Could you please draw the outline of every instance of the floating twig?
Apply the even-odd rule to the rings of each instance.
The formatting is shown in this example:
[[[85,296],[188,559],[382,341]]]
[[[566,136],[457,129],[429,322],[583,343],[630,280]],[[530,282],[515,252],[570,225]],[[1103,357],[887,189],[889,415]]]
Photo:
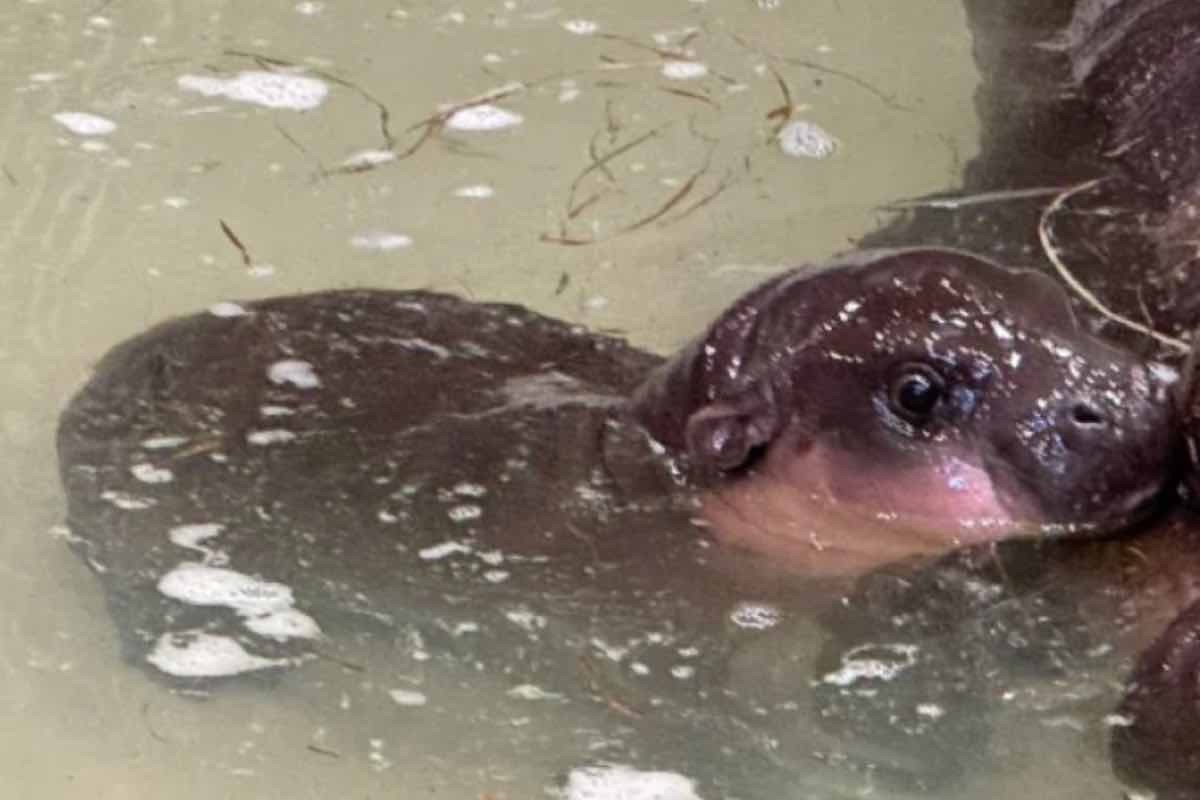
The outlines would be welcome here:
[[[772,132],[772,138],[776,138],[790,119],[794,111],[794,102],[788,84],[773,65],[768,64],[767,67],[775,80],[782,96],[782,104],[767,113],[766,118],[775,120],[776,124]]]
[[[914,108],[905,105],[896,100],[894,96],[879,89],[866,80],[846,71],[836,68],[827,66],[808,60],[788,57],[782,59],[787,63],[805,68],[816,72],[843,79],[867,91],[875,96],[887,106],[897,110],[912,112]]]
[[[693,213],[706,206],[714,200],[731,185],[736,182],[736,178],[733,178],[727,173],[715,189],[702,197],[673,216],[668,220],[663,220],[661,224],[675,224]]]
[[[665,60],[687,60],[688,56],[681,50],[667,50],[644,43],[630,37],[614,33],[598,33],[597,37],[621,43],[637,49],[653,53]]]
[[[332,758],[341,758],[341,754],[337,751],[312,743],[306,744],[306,749],[311,752],[324,756]]]
[[[700,177],[708,171],[708,163],[691,176],[655,211],[623,229],[622,233],[632,232],[641,229],[660,219],[668,213],[692,191]]]
[[[169,744],[170,740],[164,735],[157,731],[150,720],[149,713],[151,704],[148,702],[144,702],[141,708],[141,715],[144,721],[145,726],[152,739],[161,743]]]
[[[634,149],[657,135],[672,123],[666,123],[632,140],[609,151],[603,156],[599,158],[593,157],[589,164],[574,179],[568,192],[567,209],[578,207],[575,199],[580,185],[585,178],[592,173],[599,170],[612,177],[612,172],[607,170],[607,164]],[[594,156],[594,150],[590,150],[588,154]]]
[[[1170,348],[1187,353],[1191,351],[1191,346],[1187,342],[1160,332],[1114,311],[1107,306],[1093,293],[1082,284],[1067,267],[1060,256],[1060,252],[1053,242],[1050,226],[1051,216],[1065,208],[1066,202],[1075,195],[1091,189],[1104,181],[1099,178],[1084,182],[1063,191],[1043,210],[1038,227],[1039,240],[1046,256],[1064,282],[1082,299],[1096,311],[1106,318],[1133,331],[1147,336]]]
[[[1065,190],[1063,186],[1048,186],[1006,190],[1000,190],[964,195],[924,197],[903,199],[891,202],[880,207],[885,210],[899,210],[913,208],[927,208],[947,210],[957,210],[966,207],[1058,195]]]
[[[726,34],[736,43],[746,49],[767,59],[801,67],[847,81],[867,91],[882,101],[886,106],[903,111],[912,111],[913,108],[900,103],[895,97],[879,89],[869,82],[852,73],[805,59],[781,56],[754,44],[738,34],[734,33]]]
[[[660,86],[659,89],[664,92],[704,103],[715,109],[720,110],[721,106],[711,98],[706,95],[700,93],[678,88]]]
[[[226,237],[240,253],[243,263],[247,267],[252,266],[253,261],[248,250],[239,238],[224,220],[218,219],[220,228]]]
[[[15,187],[19,185],[19,183],[15,176],[6,165],[0,165],[0,174],[3,174],[6,179],[11,185]]]

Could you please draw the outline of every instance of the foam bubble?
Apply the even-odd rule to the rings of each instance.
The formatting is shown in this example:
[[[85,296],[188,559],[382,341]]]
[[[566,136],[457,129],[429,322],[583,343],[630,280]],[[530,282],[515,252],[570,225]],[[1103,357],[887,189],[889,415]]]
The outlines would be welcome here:
[[[421,559],[426,560],[439,560],[457,553],[467,553],[471,552],[471,548],[463,543],[455,541],[446,541],[446,542],[421,549],[418,554]]]
[[[141,446],[145,449],[168,449],[177,447],[187,442],[187,437],[179,436],[158,436],[145,439],[141,442]]]
[[[192,563],[183,563],[161,577],[158,583],[158,590],[166,596],[191,605],[206,606],[225,606],[245,615],[259,615],[291,608],[293,601],[292,589],[284,584],[260,580],[233,570]]]
[[[446,127],[454,130],[469,131],[487,131],[503,129],[520,125],[524,120],[522,115],[493,105],[484,103],[461,109],[452,114],[446,122]]]
[[[104,117],[84,112],[60,112],[53,115],[53,119],[71,132],[81,136],[98,136],[107,135],[116,130],[116,123]]]
[[[209,96],[221,96],[233,101],[249,103],[275,109],[310,110],[320,105],[328,95],[328,85],[323,81],[307,76],[265,71],[244,71],[229,79],[200,75],[182,75],[177,80],[179,88]]]
[[[454,191],[454,195],[461,198],[476,199],[485,199],[493,197],[495,193],[494,188],[486,184],[477,184],[460,187]]]
[[[297,438],[297,434],[291,430],[277,428],[252,431],[247,433],[246,439],[249,444],[260,446],[264,446],[289,442]]]
[[[248,313],[245,308],[238,304],[233,302],[219,302],[209,307],[209,313],[218,317],[227,318],[247,315]]]
[[[673,60],[664,63],[661,71],[664,77],[675,80],[689,80],[701,78],[708,74],[708,67],[704,63],[698,62]]]
[[[310,616],[294,608],[291,608],[245,619],[242,624],[249,630],[257,635],[279,641],[295,638],[315,639],[320,637],[322,632],[315,620]]]
[[[108,490],[101,493],[100,498],[123,510],[143,510],[154,506],[158,503],[152,498],[140,497],[126,492],[113,490]]]
[[[218,550],[204,546],[204,542],[221,534],[224,529],[223,525],[216,523],[201,523],[175,526],[168,531],[168,537],[172,543],[180,547],[193,550],[202,554],[206,565],[218,565],[227,562],[227,556]]]
[[[200,631],[181,632],[161,635],[151,652],[146,656],[146,660],[164,673],[180,677],[225,677],[264,669],[287,666],[293,663],[288,659],[271,659],[251,654],[239,643],[233,639]]]
[[[130,469],[131,474],[138,480],[149,484],[167,483],[173,481],[174,475],[170,469],[158,467],[150,463],[139,463],[131,466]]]
[[[563,793],[565,800],[702,800],[695,792],[695,785],[693,781],[679,774],[665,771],[642,771],[626,765],[602,765],[574,769],[570,773]]]
[[[220,606],[230,608],[242,618],[243,625],[253,633],[280,641],[290,638],[318,638],[322,633],[314,619],[293,607],[293,593],[290,587],[281,583],[265,581],[224,567],[186,562],[159,578],[158,589],[163,595],[187,604],[201,606]]]
[[[356,235],[350,239],[350,244],[354,247],[362,249],[385,251],[407,248],[412,244],[412,238],[404,234],[384,232],[371,233]]]
[[[578,35],[591,35],[597,32],[599,28],[598,24],[594,21],[585,19],[571,19],[562,23],[562,27],[569,32]]]
[[[370,167],[396,160],[398,154],[389,150],[364,150],[349,156],[342,162],[342,166],[351,169],[358,169]]]
[[[428,701],[427,696],[423,693],[415,690],[395,689],[389,690],[389,695],[393,701],[399,705],[413,707],[426,705]]]
[[[738,627],[753,630],[764,630],[777,626],[781,620],[782,614],[778,607],[764,603],[752,602],[739,602],[729,614],[731,621]]]
[[[814,123],[803,120],[793,120],[783,127],[778,134],[778,139],[781,150],[788,156],[820,159],[827,158],[835,153],[838,147],[836,139],[822,128]]]
[[[273,363],[268,369],[268,379],[273,383],[281,385],[288,383],[302,389],[309,389],[321,387],[321,383],[311,363],[300,360],[288,359]]]

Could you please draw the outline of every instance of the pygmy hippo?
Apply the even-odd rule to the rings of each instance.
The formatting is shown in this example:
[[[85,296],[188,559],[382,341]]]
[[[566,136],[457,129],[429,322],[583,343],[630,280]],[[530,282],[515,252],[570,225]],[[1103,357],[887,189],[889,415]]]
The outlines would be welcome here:
[[[1168,483],[1175,424],[1164,386],[1153,371],[1077,326],[1063,290],[1051,279],[949,250],[868,251],[773,278],[734,303],[701,336],[670,361],[514,306],[471,303],[428,292],[343,291],[214,306],[208,312],[162,324],[110,351],[61,416],[59,453],[74,547],[100,577],[129,657],[169,680],[196,687],[223,676],[272,673],[315,656],[361,664],[364,641],[464,647],[458,631],[471,630],[473,664],[502,653],[500,670],[551,686],[600,641],[621,641],[620,664],[669,665],[681,652],[702,653],[687,669],[716,658],[731,641],[722,619],[760,619],[746,600],[793,591],[786,577],[799,571],[844,574],[907,556],[934,555],[961,544],[1023,536],[1092,536],[1134,522]],[[679,701],[679,718],[699,731],[716,730],[717,700],[702,691]],[[522,627],[515,641],[513,619],[529,619],[531,603],[558,633]]]
[[[166,323],[112,350],[62,416],[58,449],[78,546],[108,587],[134,605],[166,603],[160,621],[135,626],[158,666],[185,609],[214,604],[189,590],[180,574],[201,553],[259,575],[286,582],[319,619],[323,606],[356,606],[327,585],[339,577],[350,595],[414,570],[395,555],[455,538],[477,549],[540,550],[577,516],[600,517],[599,510],[571,511],[589,491],[610,492],[604,513],[635,514],[643,508],[680,508],[683,526],[807,570],[854,571],[910,555],[1011,536],[1096,534],[1125,525],[1146,509],[1167,481],[1173,426],[1164,386],[1140,362],[1079,329],[1061,288],[1043,275],[1012,270],[951,250],[858,253],[819,271],[795,270],[772,279],[737,301],[700,337],[669,362],[511,306],[477,305],[422,292],[334,292],[215,307],[212,312]],[[661,549],[662,542],[587,520],[600,550]],[[354,512],[353,526],[326,522]],[[182,524],[216,526],[179,534]],[[448,508],[443,489],[464,502]]]

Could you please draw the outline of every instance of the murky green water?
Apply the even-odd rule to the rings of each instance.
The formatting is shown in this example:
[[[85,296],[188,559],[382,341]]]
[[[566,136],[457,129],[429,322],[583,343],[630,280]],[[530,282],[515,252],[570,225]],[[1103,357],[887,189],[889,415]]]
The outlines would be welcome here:
[[[372,675],[348,680],[334,665],[315,665],[272,686],[231,686],[204,700],[173,694],[122,661],[97,582],[65,545],[53,443],[56,413],[106,348],[163,318],[225,300],[344,286],[442,289],[478,299],[510,300],[666,351],[679,344],[738,292],[781,267],[828,256],[882,223],[880,204],[949,186],[977,145],[971,95],[976,79],[962,9],[952,0],[904,4],[862,0],[768,3],[673,0],[559,5],[549,0],[486,2],[40,2],[12,0],[0,10],[0,466],[0,605],[7,610],[0,650],[0,782],[30,798],[538,797],[566,766],[586,760],[554,735],[555,727],[584,727],[604,709],[544,708],[526,732],[521,702],[502,699],[508,684],[479,679],[467,693],[456,675],[398,672],[387,679],[412,682],[441,701],[423,709],[376,704]],[[512,736],[477,736],[468,711],[483,697],[512,712]],[[787,121],[809,123],[807,144],[837,144],[824,158],[785,154],[776,137]],[[1034,793],[1039,777],[1024,775],[1012,791]]]

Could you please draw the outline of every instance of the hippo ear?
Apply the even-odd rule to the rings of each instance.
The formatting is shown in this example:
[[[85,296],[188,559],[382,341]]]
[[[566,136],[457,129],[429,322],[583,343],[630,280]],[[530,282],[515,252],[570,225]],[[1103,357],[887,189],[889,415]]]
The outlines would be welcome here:
[[[702,468],[711,468],[724,472],[732,471],[747,466],[757,450],[770,442],[779,430],[779,417],[778,410],[769,391],[757,392],[737,402],[718,401],[707,404],[690,415],[685,426],[685,439],[687,452],[692,462]]]

